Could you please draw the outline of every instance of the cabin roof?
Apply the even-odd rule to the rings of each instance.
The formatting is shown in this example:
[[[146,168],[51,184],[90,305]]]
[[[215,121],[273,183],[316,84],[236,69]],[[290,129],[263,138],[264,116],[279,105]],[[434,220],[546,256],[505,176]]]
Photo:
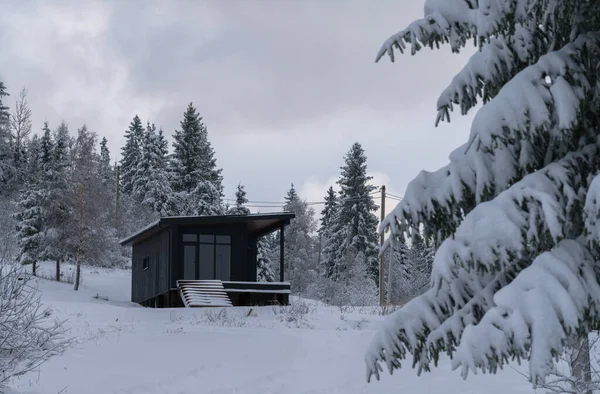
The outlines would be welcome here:
[[[290,212],[278,212],[272,213],[237,215],[199,216],[175,216],[163,217],[123,239],[119,242],[122,246],[135,244],[173,225],[191,225],[201,227],[201,226],[235,224],[246,224],[248,230],[248,234],[254,236],[261,236],[276,230],[281,227],[289,224],[291,219],[295,217],[295,214]]]

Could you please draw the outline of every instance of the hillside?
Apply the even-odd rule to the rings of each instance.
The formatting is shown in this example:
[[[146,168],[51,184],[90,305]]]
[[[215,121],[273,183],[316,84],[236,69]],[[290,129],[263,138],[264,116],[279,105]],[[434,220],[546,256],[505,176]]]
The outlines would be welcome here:
[[[310,301],[294,299],[294,305],[289,307],[189,309],[146,309],[128,302],[130,283],[129,272],[124,270],[84,269],[82,290],[74,292],[71,285],[43,279],[36,280],[44,302],[52,307],[54,315],[68,320],[66,324],[78,342],[61,357],[53,359],[42,367],[39,372],[29,374],[12,383],[12,387],[20,394],[49,394],[126,393],[130,394],[205,393],[287,394],[306,393],[466,393],[532,393],[529,383],[514,370],[509,369],[496,376],[470,376],[466,382],[443,361],[442,366],[430,374],[418,378],[412,369],[403,370],[391,377],[386,375],[378,382],[366,383],[363,353],[382,318],[379,308],[344,310]],[[51,265],[41,267],[41,275],[50,275]],[[109,300],[95,299],[96,294]]]

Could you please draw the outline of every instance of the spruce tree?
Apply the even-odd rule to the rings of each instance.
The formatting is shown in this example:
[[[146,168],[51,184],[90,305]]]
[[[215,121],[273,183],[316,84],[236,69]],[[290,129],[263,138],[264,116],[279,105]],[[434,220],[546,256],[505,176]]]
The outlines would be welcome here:
[[[332,186],[330,186],[324,199],[325,203],[324,208],[321,212],[320,227],[318,232],[322,234],[325,230],[331,226],[333,217],[337,211],[339,202],[335,191]]]
[[[44,245],[43,258],[55,261],[56,267],[55,280],[59,282],[61,277],[60,268],[61,261],[65,261],[71,257],[69,250],[65,245],[68,240],[68,228],[71,224],[70,212],[66,199],[68,189],[70,185],[70,156],[71,138],[69,134],[67,126],[63,121],[54,133],[54,139],[52,157],[51,163],[46,173],[45,183],[45,187],[49,196],[47,201],[46,210],[46,233],[44,239]]]
[[[70,136],[67,124],[63,120],[56,130],[54,134],[55,148],[54,153],[55,157],[54,159],[57,166],[60,171],[65,171],[66,173],[66,169],[70,164],[70,151],[72,144],[72,140]]]
[[[28,158],[27,177],[25,182],[19,193],[16,203],[17,210],[13,216],[16,223],[16,236],[18,251],[18,261],[22,264],[31,264],[33,273],[35,276],[37,264],[40,260],[42,252],[44,233],[45,210],[48,200],[48,196],[45,192],[43,185],[44,169],[42,162],[43,153],[41,141],[36,134],[28,146]]]
[[[235,193],[236,199],[236,205],[228,209],[227,213],[231,215],[243,215],[250,214],[250,210],[244,205],[248,203],[248,199],[246,197],[246,192],[243,185],[239,184]]]
[[[31,180],[26,182],[19,194],[17,202],[17,212],[13,215],[16,222],[16,234],[18,253],[18,261],[22,264],[31,264],[33,275],[35,275],[37,264],[40,260],[44,234],[44,204],[47,199],[44,191],[37,182]]]
[[[141,147],[144,136],[144,128],[138,115],[135,115],[128,129],[125,133],[125,144],[122,150],[122,156],[120,168],[120,179],[122,187],[121,188],[122,192],[128,194],[132,193],[135,181],[136,181],[137,167],[141,157]]]
[[[337,183],[340,185],[339,200],[339,211],[336,215],[332,237],[335,237],[334,247],[341,250],[334,251],[337,259],[342,258],[348,260],[342,264],[339,260],[332,265],[340,267],[352,263],[359,252],[366,259],[364,263],[370,277],[378,284],[379,266],[378,256],[379,252],[377,229],[378,219],[374,213],[378,208],[374,201],[372,194],[376,187],[368,183],[373,178],[367,175],[367,158],[361,145],[356,141],[344,158],[345,165],[341,167],[341,176]]]
[[[160,216],[167,216],[175,213],[173,194],[169,181],[166,153],[164,149],[164,140],[161,135],[156,133],[156,127],[149,122],[141,146],[141,155],[140,160],[137,166],[137,171],[133,188],[133,195],[135,200]]]
[[[187,196],[185,214],[200,216],[211,216],[224,214],[224,208],[221,202],[221,194],[212,182],[208,181],[199,181],[195,189]]]
[[[44,122],[44,126],[42,130],[42,135],[40,141],[40,163],[43,172],[47,172],[52,170],[54,159],[54,143],[52,133],[49,127],[48,122]],[[45,174],[45,178],[49,175]]]
[[[319,232],[321,248],[321,265],[319,268],[321,275],[335,280],[339,280],[340,270],[339,263],[341,259],[338,255],[346,239],[345,226],[342,226],[340,221],[338,220],[340,204],[336,193],[331,186],[327,191],[325,198],[325,205],[321,213],[320,225]]]
[[[102,184],[112,187],[114,183],[115,179],[113,168],[111,164],[110,152],[107,145],[108,141],[104,136],[100,143],[99,171]]]
[[[349,244],[348,227],[340,218],[341,210],[339,206],[334,206],[329,223],[322,231],[321,236],[322,254],[320,271],[321,275],[336,282],[340,282],[347,278],[351,265],[355,260],[356,255],[358,252],[352,249]]]
[[[205,190],[213,192],[211,188],[201,183],[210,182],[219,194],[219,199],[215,200],[210,196],[205,197],[203,204],[212,201],[217,205],[206,209],[204,207],[201,211],[223,211],[222,202],[223,192],[221,170],[217,168],[213,149],[208,139],[207,129],[192,103],[190,103],[180,124],[182,129],[174,132],[173,153],[170,164],[170,168],[173,190],[178,194],[177,198],[181,207],[188,207],[197,205],[198,201],[188,201],[188,199],[198,198],[198,192]],[[187,208],[179,208],[184,211]]]
[[[494,373],[514,359],[528,360],[531,383],[542,383],[556,358],[568,344],[579,343],[585,348],[587,333],[597,327],[600,310],[600,286],[597,275],[600,250],[600,148],[598,141],[600,130],[600,2],[577,0],[540,2],[514,0],[503,2],[427,2],[425,16],[386,41],[376,59],[388,54],[393,61],[395,49],[415,54],[423,47],[435,48],[447,44],[457,53],[474,41],[478,49],[437,100],[437,122],[447,120],[456,105],[463,115],[478,107],[466,142],[451,153],[447,165],[434,172],[422,171],[408,186],[403,198],[381,227],[407,239],[419,239],[421,232],[436,241],[436,250],[430,288],[394,313],[374,340],[366,356],[368,376],[379,376],[382,361],[391,371],[401,367],[401,361],[412,355],[412,365],[420,371],[429,370],[443,352],[450,356],[453,368],[460,368],[465,378],[469,371],[481,370]],[[575,380],[584,381],[589,376],[581,366],[574,365]]]

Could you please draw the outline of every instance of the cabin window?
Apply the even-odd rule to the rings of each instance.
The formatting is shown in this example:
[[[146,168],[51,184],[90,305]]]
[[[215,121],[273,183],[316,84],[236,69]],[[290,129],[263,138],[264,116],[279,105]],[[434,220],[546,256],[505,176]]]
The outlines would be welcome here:
[[[200,235],[200,243],[214,243],[215,241],[215,236],[213,235],[207,235],[204,234]]]
[[[183,234],[182,237],[183,242],[191,242],[196,243],[197,241],[197,235],[195,234]]]
[[[147,270],[149,267],[149,257],[145,257],[142,262],[142,264],[143,270]]]

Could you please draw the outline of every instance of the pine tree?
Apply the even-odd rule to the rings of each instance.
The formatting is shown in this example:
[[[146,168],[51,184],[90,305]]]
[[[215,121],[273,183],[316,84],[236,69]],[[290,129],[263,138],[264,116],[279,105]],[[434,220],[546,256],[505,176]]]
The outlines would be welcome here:
[[[271,268],[272,266],[272,262],[270,258],[272,251],[267,237],[260,237],[257,242],[257,282],[275,282],[275,276]]]
[[[472,123],[469,140],[450,155],[450,163],[434,172],[422,171],[408,186],[404,198],[384,222],[382,227],[410,239],[419,238],[422,228],[426,237],[436,240],[436,251],[430,289],[406,304],[388,320],[385,331],[378,333],[367,355],[368,375],[379,377],[381,361],[393,371],[411,352],[415,368],[428,371],[443,352],[451,356],[454,369],[460,367],[465,378],[469,371],[483,370],[493,373],[513,359],[528,360],[531,382],[542,383],[555,357],[563,352],[564,346],[575,341],[585,344],[588,332],[598,325],[600,290],[596,272],[600,245],[600,158],[598,140],[600,129],[600,4],[595,1],[574,0],[539,2],[513,0],[505,2],[427,2],[424,19],[418,20],[385,42],[376,59],[387,53],[393,61],[395,49],[416,53],[422,48],[449,44],[455,53],[474,41],[479,48],[438,99],[438,122],[446,120],[456,104],[464,115],[483,102]],[[586,372],[581,368],[575,368],[575,379],[585,380]]]
[[[141,155],[140,160],[137,166],[137,171],[133,188],[133,195],[136,201],[161,216],[166,216],[174,213],[175,209],[172,188],[171,190],[167,168],[167,164],[166,153],[164,149],[164,139],[161,134],[157,134],[155,126],[149,122],[141,145]]]
[[[235,193],[236,199],[236,205],[228,209],[227,212],[230,215],[243,215],[250,214],[250,210],[244,205],[248,203],[248,199],[246,197],[246,192],[243,185],[239,184]]]
[[[138,115],[135,115],[128,129],[125,133],[125,144],[122,150],[122,158],[120,168],[121,189],[123,193],[129,194],[133,192],[133,189],[137,172],[137,166],[141,157],[141,147],[144,136],[144,128]]]

